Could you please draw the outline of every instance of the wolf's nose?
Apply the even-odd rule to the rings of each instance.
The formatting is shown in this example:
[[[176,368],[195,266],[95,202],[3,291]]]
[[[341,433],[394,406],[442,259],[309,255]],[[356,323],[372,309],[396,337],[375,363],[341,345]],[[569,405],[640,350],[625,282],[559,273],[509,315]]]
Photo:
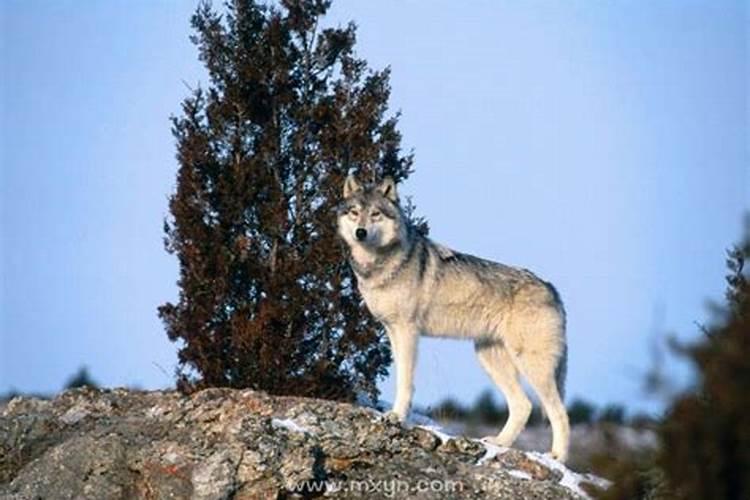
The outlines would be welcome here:
[[[355,237],[356,235],[357,240],[362,241],[367,237],[367,231],[363,228],[357,228],[355,232]]]

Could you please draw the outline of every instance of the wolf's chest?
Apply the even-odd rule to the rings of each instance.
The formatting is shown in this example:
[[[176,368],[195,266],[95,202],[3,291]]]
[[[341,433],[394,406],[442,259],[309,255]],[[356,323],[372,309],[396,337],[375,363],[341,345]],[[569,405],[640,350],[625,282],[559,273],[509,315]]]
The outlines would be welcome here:
[[[404,286],[391,286],[379,288],[369,288],[365,285],[360,285],[359,290],[370,312],[380,321],[386,323],[397,323],[399,319],[410,316],[414,306],[414,291]]]

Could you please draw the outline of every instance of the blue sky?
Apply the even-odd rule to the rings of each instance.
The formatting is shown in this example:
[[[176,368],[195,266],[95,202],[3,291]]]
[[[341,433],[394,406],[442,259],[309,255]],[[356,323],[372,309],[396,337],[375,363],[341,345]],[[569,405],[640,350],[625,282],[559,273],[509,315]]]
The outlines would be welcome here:
[[[374,68],[392,66],[392,110],[401,110],[404,145],[415,150],[417,171],[401,188],[430,220],[433,238],[456,249],[532,269],[558,286],[568,309],[570,352],[568,394],[599,402],[623,402],[636,409],[659,408],[640,392],[642,376],[651,363],[649,345],[672,332],[684,340],[698,336],[694,322],[709,319],[705,301],[722,298],[725,249],[739,237],[742,213],[750,207],[748,103],[748,3],[719,1],[550,2],[336,1],[327,21],[335,25],[353,18],[359,26],[358,51]],[[168,116],[177,112],[188,87],[206,79],[188,35],[193,1],[11,1],[0,2],[0,147],[1,187],[0,390],[52,392],[83,363],[103,385],[171,386],[176,354],[156,316],[156,306],[176,296],[177,261],[163,251],[161,227],[177,170]],[[416,402],[426,405],[452,395],[468,403],[491,383],[475,362],[471,344],[427,339],[422,345],[416,384]],[[685,368],[670,362],[668,369],[679,382],[688,380]],[[381,383],[385,400],[394,395],[391,378]]]

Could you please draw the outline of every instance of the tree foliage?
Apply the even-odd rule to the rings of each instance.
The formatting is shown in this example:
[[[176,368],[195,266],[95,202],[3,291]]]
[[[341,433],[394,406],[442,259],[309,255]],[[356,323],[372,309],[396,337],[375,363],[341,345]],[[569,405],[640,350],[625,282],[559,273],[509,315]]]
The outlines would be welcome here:
[[[165,223],[165,246],[179,258],[179,299],[158,308],[170,340],[179,342],[178,386],[185,391],[208,386],[248,387],[273,393],[351,399],[358,391],[376,396],[376,379],[384,374],[391,357],[382,330],[365,311],[336,232],[334,214],[345,176],[350,172],[372,182],[388,174],[399,182],[411,173],[412,156],[401,152],[401,135],[397,129],[398,115],[388,116],[389,70],[373,71],[354,52],[356,25],[324,29],[318,25],[331,3],[325,0],[283,0],[276,6],[249,0],[232,0],[220,11],[202,3],[192,17],[193,40],[209,76],[207,88],[196,88],[183,102],[181,115],[172,118],[179,165],[176,190],[169,200],[170,217]]]
[[[63,388],[68,389],[86,387],[96,388],[98,385],[94,380],[90,374],[87,367],[81,366],[66,382]]]
[[[695,365],[699,374],[699,383],[696,391],[678,398],[672,405],[660,431],[663,447],[658,461],[676,498],[705,498],[750,499],[750,371],[750,284],[745,267],[750,255],[750,227],[749,223],[744,242],[729,252],[727,263],[729,271],[726,309],[717,324],[706,329],[706,339],[685,348],[684,353]]]
[[[669,405],[665,417],[656,427],[660,442],[659,451],[634,462],[615,462],[611,468],[616,485],[604,494],[604,498],[668,498],[691,499],[697,498],[750,499],[750,493],[750,381],[750,283],[746,267],[750,254],[750,219],[746,227],[744,241],[729,252],[727,262],[728,267],[726,305],[718,312],[714,325],[703,328],[704,338],[689,345],[678,346],[678,352],[692,363],[696,369],[697,379],[694,389],[675,398]]]
[[[575,399],[569,406],[567,411],[568,411],[569,418],[571,425],[582,424],[589,424],[593,423],[596,410],[594,405],[582,399]]]

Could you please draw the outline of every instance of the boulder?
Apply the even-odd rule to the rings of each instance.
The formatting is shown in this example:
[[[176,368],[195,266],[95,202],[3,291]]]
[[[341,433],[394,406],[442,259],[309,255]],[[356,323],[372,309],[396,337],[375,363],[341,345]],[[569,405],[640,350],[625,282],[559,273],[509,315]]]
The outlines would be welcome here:
[[[606,487],[606,482],[589,475],[579,475],[541,454],[491,446],[477,440],[447,435],[425,418],[403,424],[373,408],[325,400],[275,396],[251,390],[209,389],[185,396],[173,391],[99,390],[86,388],[67,391],[50,400],[19,397],[10,401],[0,414],[0,499],[50,499],[169,498],[180,499],[337,498],[457,498],[561,499],[578,498],[595,489]]]

